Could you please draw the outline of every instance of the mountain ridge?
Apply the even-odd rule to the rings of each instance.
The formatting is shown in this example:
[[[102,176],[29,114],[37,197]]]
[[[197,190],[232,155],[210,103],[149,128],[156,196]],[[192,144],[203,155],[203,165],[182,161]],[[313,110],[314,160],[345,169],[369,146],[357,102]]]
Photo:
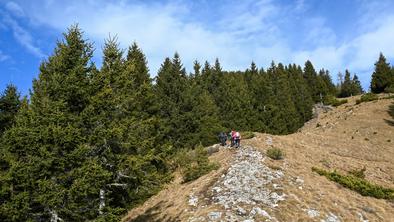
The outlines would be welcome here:
[[[284,199],[278,202],[276,207],[268,206],[260,201],[255,204],[246,204],[242,203],[227,209],[215,200],[215,191],[226,188],[225,184],[218,188],[217,184],[225,178],[233,168],[240,150],[230,149],[222,147],[219,152],[213,154],[210,159],[221,164],[220,168],[194,181],[182,184],[180,175],[163,190],[140,206],[130,211],[123,221],[390,221],[394,216],[394,202],[375,198],[362,196],[356,192],[343,187],[311,171],[312,166],[345,173],[354,170],[359,170],[365,167],[366,180],[388,188],[394,188],[394,127],[388,123],[392,117],[388,114],[389,106],[393,103],[394,99],[383,99],[366,103],[356,104],[357,97],[347,98],[349,102],[331,110],[321,111],[319,115],[307,123],[297,132],[293,134],[280,136],[261,133],[257,133],[254,138],[243,141],[243,149],[250,147],[263,155],[262,164],[274,171],[284,172],[282,177],[266,186],[272,187],[271,193],[284,194]],[[272,147],[279,148],[285,152],[285,159],[275,161],[265,156],[265,152]]]

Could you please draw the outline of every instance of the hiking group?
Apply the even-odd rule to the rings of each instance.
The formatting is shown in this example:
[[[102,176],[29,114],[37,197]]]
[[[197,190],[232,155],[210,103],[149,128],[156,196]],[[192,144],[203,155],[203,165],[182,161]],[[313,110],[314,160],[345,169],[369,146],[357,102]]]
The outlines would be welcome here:
[[[239,148],[240,146],[241,136],[239,132],[234,130],[230,131],[226,136],[226,133],[222,132],[220,132],[219,137],[220,144],[223,146],[226,146],[227,144],[227,140],[230,140],[230,147],[234,147]]]

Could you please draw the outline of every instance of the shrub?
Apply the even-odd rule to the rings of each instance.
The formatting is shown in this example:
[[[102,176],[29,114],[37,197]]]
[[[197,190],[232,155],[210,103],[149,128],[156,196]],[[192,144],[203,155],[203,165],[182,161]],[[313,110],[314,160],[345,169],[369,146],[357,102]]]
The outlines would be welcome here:
[[[366,169],[365,165],[363,168],[359,170],[355,170],[349,171],[349,175],[350,174],[356,177],[364,179],[365,177],[365,173]]]
[[[380,199],[385,199],[394,200],[394,189],[389,188],[385,188],[381,186],[371,183],[363,178],[358,177],[353,175],[342,175],[336,171],[330,172],[325,170],[312,167],[312,170],[322,176],[324,176],[330,180],[338,183],[345,187],[357,192],[364,196],[369,196],[374,197]]]
[[[384,89],[384,92],[389,93],[394,93],[394,84],[393,84],[389,86]]]
[[[248,131],[244,132],[241,133],[242,139],[249,139],[254,137],[256,135],[252,132]]]
[[[284,154],[282,150],[278,148],[269,148],[266,153],[266,155],[272,159],[277,160],[283,159],[284,158]]]
[[[188,151],[184,150],[180,151],[175,158],[176,163],[181,170],[183,178],[183,182],[188,182],[196,179],[202,176],[219,167],[220,166],[216,163],[209,162],[208,153],[202,146],[198,146],[193,150]]]
[[[359,103],[371,101],[378,100],[378,96],[375,94],[371,93],[367,93],[363,95],[362,95],[360,99],[356,100],[356,104],[361,104]]]
[[[323,103],[326,105],[331,105],[335,107],[339,106],[340,105],[344,104],[348,102],[347,99],[343,99],[339,100],[335,97],[333,96],[328,96],[324,99]]]

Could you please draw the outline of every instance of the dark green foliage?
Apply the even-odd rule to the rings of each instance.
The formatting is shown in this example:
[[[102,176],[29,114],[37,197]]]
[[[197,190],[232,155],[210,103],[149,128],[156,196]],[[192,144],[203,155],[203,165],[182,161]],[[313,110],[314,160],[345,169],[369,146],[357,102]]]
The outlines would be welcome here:
[[[358,176],[350,175],[343,175],[335,171],[331,172],[318,168],[312,167],[312,170],[320,175],[327,177],[330,180],[338,183],[345,187],[357,192],[364,196],[369,196],[374,197],[380,199],[387,199],[394,200],[394,189],[389,188],[385,188],[381,186],[373,184],[362,178]]]
[[[352,82],[352,86],[351,91],[352,91],[352,95],[358,95],[363,93],[364,92],[361,86],[361,84],[359,80],[357,75],[354,75],[353,78]]]
[[[345,76],[344,81],[340,86],[339,98],[340,97],[346,97],[358,95],[362,93],[364,93],[363,92],[360,81],[358,79],[357,75],[354,75],[352,80],[350,74],[350,73],[347,69],[345,72]]]
[[[371,92],[374,93],[380,93],[384,92],[386,88],[390,89],[394,83],[394,74],[391,67],[390,68],[390,64],[386,62],[386,59],[382,53],[380,53],[378,61],[375,64],[375,69],[372,75],[371,86]]]
[[[276,160],[280,160],[284,158],[284,154],[282,150],[278,148],[276,148],[272,147],[274,148],[269,148],[266,153],[266,155],[272,159]]]
[[[19,103],[19,95],[14,87],[9,86],[0,98],[0,117],[3,136],[0,143],[0,221],[49,221],[56,214],[65,221],[115,221],[130,208],[137,206],[159,191],[164,183],[170,180],[176,164],[180,165],[186,181],[193,180],[217,168],[216,164],[210,163],[206,151],[201,147],[217,143],[217,134],[232,128],[242,132],[243,139],[252,138],[255,131],[279,134],[293,133],[312,117],[312,107],[314,103],[328,98],[336,93],[328,72],[322,69],[317,76],[311,62],[307,62],[303,71],[301,67],[293,64],[287,66],[273,63],[266,71],[258,68],[254,62],[246,71],[223,71],[218,58],[212,67],[207,61],[202,67],[197,61],[194,65],[194,73],[187,75],[178,53],[171,59],[165,59],[153,84],[145,56],[135,42],[126,53],[120,48],[116,38],[106,40],[103,49],[103,62],[99,70],[92,61],[93,45],[83,38],[83,32],[76,26],[72,26],[58,43],[52,55],[41,64],[38,78],[34,80],[30,103],[26,98]],[[282,159],[283,152],[275,149],[272,155]]]
[[[180,151],[175,157],[175,163],[180,169],[182,173],[183,177],[183,182],[188,182],[196,179],[202,176],[219,167],[218,163],[213,163],[209,161],[207,152],[205,148],[200,145],[193,150],[188,150],[190,151],[184,150]]]
[[[189,152],[186,158],[187,162],[186,161],[186,165],[182,166],[184,168],[182,173],[183,175],[183,182],[188,182],[196,179],[202,176],[219,167],[216,163],[212,163],[209,161],[207,152],[202,146],[198,146],[195,150]]]
[[[363,102],[367,102],[377,100],[380,98],[375,94],[371,93],[367,93],[363,95],[359,98],[361,99],[356,100],[356,104],[359,104]]]
[[[363,168],[359,170],[355,170],[349,171],[349,175],[350,174],[356,177],[363,179],[365,178],[365,173],[366,169],[365,165]]]
[[[7,85],[5,91],[1,94],[0,99],[0,135],[15,122],[15,117],[18,110],[21,102],[20,99],[20,95],[17,89],[14,85]]]
[[[347,99],[338,99],[333,96],[329,96],[327,97],[326,97],[323,103],[326,105],[331,105],[335,107],[339,106],[340,105],[344,104],[348,102]]]
[[[317,74],[311,62],[309,60],[305,62],[304,71],[303,75],[309,89],[309,91],[311,95],[314,102],[318,102],[320,101],[320,97],[319,86],[318,81]]]

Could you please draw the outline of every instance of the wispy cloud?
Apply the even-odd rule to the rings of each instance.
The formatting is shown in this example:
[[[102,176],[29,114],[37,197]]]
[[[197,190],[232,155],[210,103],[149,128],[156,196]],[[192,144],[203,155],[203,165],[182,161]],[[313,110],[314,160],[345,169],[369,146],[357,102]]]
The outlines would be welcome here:
[[[363,86],[366,86],[375,60],[381,50],[388,58],[394,58],[394,46],[391,42],[394,37],[393,5],[391,0],[373,1],[355,1],[358,10],[348,11],[355,14],[349,26],[339,32],[330,19],[337,19],[336,24],[342,24],[341,18],[329,17],[330,12],[314,12],[313,1],[301,0],[288,2],[284,4],[277,1],[265,0],[254,1],[250,0],[240,1],[210,1],[204,5],[209,12],[201,13],[200,4],[179,0],[162,2],[138,1],[134,2],[124,1],[83,1],[71,0],[66,2],[47,0],[38,5],[36,1],[17,0],[7,7],[14,15],[25,15],[31,23],[53,28],[63,32],[69,25],[78,22],[89,38],[96,42],[96,46],[99,51],[108,33],[117,34],[123,48],[136,40],[146,53],[154,75],[165,56],[171,56],[175,51],[179,52],[187,68],[191,68],[194,59],[213,61],[215,57],[219,57],[225,69],[245,69],[253,59],[258,65],[267,66],[273,60],[286,63],[294,62],[302,65],[307,59],[312,60],[317,69],[324,67],[330,69],[334,75],[338,72],[350,67],[353,72],[362,73]],[[8,23],[12,27],[16,39],[37,55],[43,55],[31,37],[16,21],[12,20]]]
[[[19,17],[23,17],[25,14],[23,10],[17,3],[11,1],[7,3],[6,2],[5,8],[15,16]]]
[[[35,40],[31,33],[27,29],[23,27],[19,24],[18,20],[22,20],[25,15],[24,11],[21,6],[16,3],[11,1],[5,4],[6,11],[0,11],[1,18],[0,22],[3,29],[10,29],[16,41],[29,51],[31,53],[37,57],[42,58],[46,56],[41,49],[35,44]]]
[[[31,53],[36,56],[40,58],[46,57],[45,56],[45,55],[39,47],[35,45],[34,40],[34,39],[30,33],[25,29],[21,26],[19,25],[17,21],[8,15],[4,14],[2,21],[7,27],[11,29],[14,37],[17,41]]]
[[[0,62],[6,61],[7,60],[11,58],[10,56],[5,54],[0,50]]]

